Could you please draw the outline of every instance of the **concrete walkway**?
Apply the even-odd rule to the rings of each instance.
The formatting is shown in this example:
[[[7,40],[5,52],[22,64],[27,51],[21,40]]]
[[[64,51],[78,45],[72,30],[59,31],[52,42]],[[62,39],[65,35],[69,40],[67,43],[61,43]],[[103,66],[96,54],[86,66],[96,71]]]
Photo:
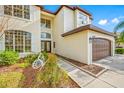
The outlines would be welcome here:
[[[67,62],[69,61],[64,60],[60,58],[59,58],[58,62],[59,66],[63,69],[66,70],[66,71],[71,78],[81,87],[84,88],[82,87],[87,88],[113,88],[120,87],[118,88],[123,87],[124,87],[124,75],[122,75],[113,71],[109,70],[101,75],[97,78],[95,78],[81,70],[72,65]]]

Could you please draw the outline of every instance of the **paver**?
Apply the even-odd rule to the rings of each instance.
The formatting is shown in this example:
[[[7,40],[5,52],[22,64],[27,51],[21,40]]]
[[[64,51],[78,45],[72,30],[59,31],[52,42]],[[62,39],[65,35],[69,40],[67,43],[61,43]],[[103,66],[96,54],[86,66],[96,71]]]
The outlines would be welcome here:
[[[78,69],[70,64],[67,64],[69,63],[62,61],[64,60],[59,60],[59,65],[63,68],[68,72],[72,71],[76,69]]]
[[[90,83],[84,87],[88,88],[112,88],[114,87],[110,85],[105,82],[98,79],[96,79]]]
[[[76,70],[75,70],[71,72],[69,72],[69,77],[70,75],[72,79],[76,82],[82,87],[86,84],[90,82],[95,79],[95,78],[91,76],[88,74],[87,74],[84,72],[78,69]]]
[[[116,87],[120,88],[124,88],[124,75],[117,73],[113,71],[109,71],[111,70],[108,71],[100,76],[99,75],[99,79],[100,79]]]
[[[94,78],[95,80],[95,78],[84,72],[74,66],[73,66],[70,64],[62,60],[59,60],[59,65],[68,72],[68,75],[77,83],[82,87],[86,84],[93,80]]]

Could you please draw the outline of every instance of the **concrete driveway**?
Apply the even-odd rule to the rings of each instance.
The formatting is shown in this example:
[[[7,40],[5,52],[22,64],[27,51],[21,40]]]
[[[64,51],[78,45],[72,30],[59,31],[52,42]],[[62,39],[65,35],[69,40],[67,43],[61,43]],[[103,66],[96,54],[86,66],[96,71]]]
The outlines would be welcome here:
[[[99,60],[93,63],[96,64],[106,67],[106,68],[119,73],[124,74],[124,55],[114,55],[116,56],[108,57],[107,57],[101,60]]]
[[[91,75],[88,74],[81,70],[76,67],[75,67],[67,62],[68,61],[59,59],[59,63],[58,61],[59,66],[63,68],[63,69],[67,71],[68,75],[81,87],[86,88],[124,88],[124,55],[117,55],[113,57],[108,57],[103,59],[93,63],[107,68],[108,70],[101,75],[96,78],[91,76]]]

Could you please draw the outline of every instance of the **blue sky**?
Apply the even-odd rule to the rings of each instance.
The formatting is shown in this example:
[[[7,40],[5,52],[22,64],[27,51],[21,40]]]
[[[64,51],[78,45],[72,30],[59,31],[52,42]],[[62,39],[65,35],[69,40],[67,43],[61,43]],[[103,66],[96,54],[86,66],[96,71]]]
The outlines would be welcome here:
[[[124,20],[124,4],[123,6],[115,5],[79,5],[80,7],[86,10],[92,14],[93,15],[93,19],[92,24],[93,24],[108,31],[112,32],[114,27],[118,24],[116,23],[120,23],[119,22]],[[54,12],[61,6],[57,5],[45,5],[44,8],[53,12]]]

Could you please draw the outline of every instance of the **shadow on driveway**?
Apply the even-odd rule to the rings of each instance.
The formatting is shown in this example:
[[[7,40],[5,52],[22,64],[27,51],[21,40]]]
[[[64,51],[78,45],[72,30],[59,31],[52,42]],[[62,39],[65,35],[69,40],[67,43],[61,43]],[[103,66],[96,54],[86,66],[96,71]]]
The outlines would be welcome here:
[[[110,68],[111,70],[111,68],[116,69],[122,71],[124,71],[124,55],[114,55],[116,56],[107,57],[103,59],[96,61],[93,63],[97,63],[105,66]]]

